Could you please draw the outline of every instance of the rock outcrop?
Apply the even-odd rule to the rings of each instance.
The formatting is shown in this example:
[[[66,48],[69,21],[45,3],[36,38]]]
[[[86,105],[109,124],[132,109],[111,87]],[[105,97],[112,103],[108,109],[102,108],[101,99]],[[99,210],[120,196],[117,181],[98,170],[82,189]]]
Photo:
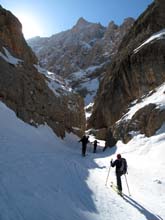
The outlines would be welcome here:
[[[146,93],[160,85],[165,81],[165,40],[163,32],[165,25],[165,2],[162,0],[157,0],[149,6],[147,10],[139,17],[130,30],[125,36],[119,47],[117,56],[113,60],[100,86],[95,102],[93,114],[89,121],[88,126],[98,129],[107,128],[107,132],[110,128],[113,133],[118,133],[114,129],[116,123],[128,109],[129,105],[133,100],[138,99]],[[139,126],[139,130],[143,132],[147,135],[150,135],[154,133],[156,129],[150,130],[140,128],[144,126]],[[151,106],[142,109],[139,114],[144,111],[150,113]],[[158,120],[159,114],[155,113],[156,117]],[[140,120],[137,112],[136,119]],[[160,125],[155,127],[160,128]],[[145,116],[148,113],[144,113]],[[127,129],[125,126],[123,129]]]
[[[113,136],[117,139],[124,140],[122,141],[126,143],[130,140],[131,140],[134,135],[139,133],[144,134],[148,137],[149,137],[155,134],[156,131],[161,127],[163,122],[165,122],[165,110],[161,109],[160,109],[154,104],[150,103],[139,110],[135,113],[131,120],[126,120],[128,121],[123,120],[119,121],[121,122],[116,124],[115,125],[113,129]]]
[[[0,36],[1,46],[2,44],[6,47],[10,48],[15,53],[16,57],[25,60],[23,61],[29,64],[30,63],[36,63],[37,61],[37,59],[33,52],[32,52],[30,46],[29,48],[22,34],[22,26],[18,19],[9,11],[3,9],[1,5],[0,7],[0,31]],[[26,44],[26,48],[25,46]]]
[[[35,126],[46,123],[53,129],[58,136],[64,137],[66,132],[73,132],[80,135],[85,131],[85,127],[84,103],[82,98],[68,90],[65,85],[61,85],[61,90],[57,89],[57,82],[54,80],[47,77],[43,74],[38,72],[38,69],[33,65],[37,63],[37,59],[31,49],[27,44],[23,37],[21,29],[21,25],[17,18],[10,12],[0,7],[0,24],[1,26],[0,35],[0,100],[15,111],[16,115],[23,120]]]

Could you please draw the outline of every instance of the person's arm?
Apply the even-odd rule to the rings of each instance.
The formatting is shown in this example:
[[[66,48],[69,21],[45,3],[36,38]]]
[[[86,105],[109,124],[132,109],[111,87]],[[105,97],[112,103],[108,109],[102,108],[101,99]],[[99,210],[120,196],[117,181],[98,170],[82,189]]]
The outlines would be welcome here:
[[[113,160],[111,160],[111,166],[114,167],[116,166],[116,159],[113,163]]]

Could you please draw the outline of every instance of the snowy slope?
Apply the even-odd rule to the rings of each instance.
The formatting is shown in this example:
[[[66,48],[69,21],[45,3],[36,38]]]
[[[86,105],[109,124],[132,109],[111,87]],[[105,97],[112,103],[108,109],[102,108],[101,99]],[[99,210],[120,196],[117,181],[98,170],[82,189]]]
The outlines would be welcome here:
[[[73,88],[73,90],[80,94],[84,97],[84,101],[85,105],[88,105],[93,102],[97,91],[99,86],[100,80],[102,76],[99,74],[100,75],[96,75],[96,71],[99,70],[101,70],[105,63],[103,63],[103,64],[95,66],[91,66],[86,69],[81,69],[81,70],[70,74],[67,80],[66,80]],[[83,95],[82,91],[85,91]]]
[[[11,55],[11,54],[5,47],[1,47],[3,48],[3,52],[5,53],[0,52],[0,57],[1,57],[7,62],[14,65],[15,66],[19,65],[24,61],[22,60],[17,58]]]
[[[157,220],[165,218],[165,177],[164,173],[165,167],[165,162],[164,157],[165,151],[164,147],[165,141],[165,124],[153,138],[146,138],[141,135],[137,136],[127,145],[118,142],[116,147],[109,149],[103,152],[100,145],[96,154],[92,154],[92,147],[89,143],[87,155],[84,159],[81,156],[81,145],[77,142],[78,138],[70,134],[63,140],[57,138],[50,128],[45,125],[36,128],[26,124],[17,118],[13,112],[7,108],[4,104],[0,103],[0,208],[0,219],[3,220],[101,220],[117,220],[121,219],[134,220]],[[109,186],[110,182],[115,180],[114,169],[111,169],[107,186],[105,184],[111,158],[115,159],[116,152],[120,152],[128,161],[129,169],[127,177],[132,197],[126,196],[124,199],[117,195]],[[128,195],[126,183],[123,176],[123,192]]]
[[[157,108],[161,110],[164,110],[165,108],[165,92],[164,94],[165,88],[165,83],[163,83],[163,84],[156,88],[155,87],[155,91],[150,91],[147,96],[145,96],[141,97],[141,101],[139,103],[138,100],[136,100],[131,103],[131,107],[125,115],[123,115],[122,120],[128,120],[132,118],[138,110],[149,104],[156,104]]]
[[[137,48],[134,50],[134,53],[136,53],[140,51],[144,46],[155,42],[156,41],[160,40],[165,39],[165,29],[162,30],[154,34],[145,41]]]
[[[45,69],[41,67],[39,66],[41,65],[34,65],[34,66],[37,70],[40,73],[44,75],[45,75],[46,79],[46,82],[48,86],[53,92],[55,95],[56,96],[60,96],[62,94],[67,94],[73,90],[71,89],[66,81],[56,74],[46,70],[47,69]]]

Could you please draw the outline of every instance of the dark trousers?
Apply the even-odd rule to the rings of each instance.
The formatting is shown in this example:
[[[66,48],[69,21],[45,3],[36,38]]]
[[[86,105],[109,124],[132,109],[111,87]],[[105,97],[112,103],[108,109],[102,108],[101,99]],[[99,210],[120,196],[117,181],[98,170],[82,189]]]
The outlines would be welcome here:
[[[121,174],[117,172],[116,173],[116,177],[117,183],[117,187],[119,191],[122,191],[122,185],[121,178]]]
[[[97,145],[94,145],[93,152],[93,153],[97,153],[96,152]]]
[[[83,144],[82,147],[82,156],[85,156],[86,152],[87,145],[85,144]]]

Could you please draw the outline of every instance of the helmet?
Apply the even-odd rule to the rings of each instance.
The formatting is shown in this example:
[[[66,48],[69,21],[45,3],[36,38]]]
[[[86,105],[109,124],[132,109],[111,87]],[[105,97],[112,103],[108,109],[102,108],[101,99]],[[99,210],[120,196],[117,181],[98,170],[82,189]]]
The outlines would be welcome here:
[[[117,154],[117,159],[121,159],[121,154]]]

